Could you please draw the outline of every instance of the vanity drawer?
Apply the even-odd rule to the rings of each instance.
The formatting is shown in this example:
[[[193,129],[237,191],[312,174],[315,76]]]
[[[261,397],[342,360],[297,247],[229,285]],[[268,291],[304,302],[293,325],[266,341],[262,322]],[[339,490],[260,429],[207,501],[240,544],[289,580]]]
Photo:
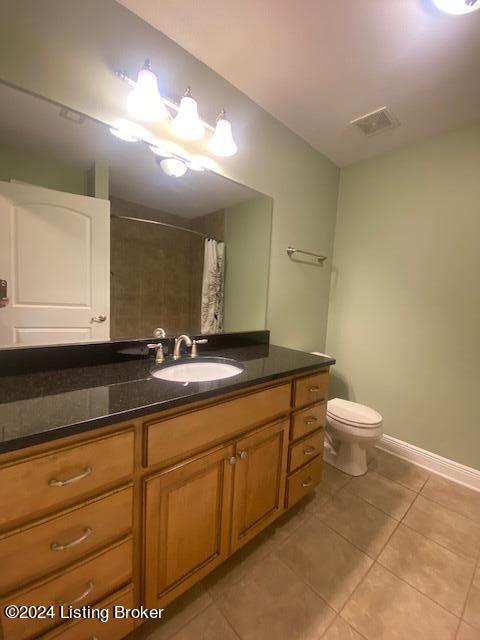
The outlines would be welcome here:
[[[186,457],[192,453],[205,449],[215,443],[225,441],[251,427],[267,422],[271,419],[289,413],[290,407],[291,388],[289,383],[273,387],[205,408],[182,414],[172,418],[147,423],[147,465],[164,464]]]
[[[133,588],[130,584],[130,586],[97,604],[98,608],[109,610],[109,620],[105,623],[97,619],[77,621],[65,624],[43,636],[43,640],[91,640],[94,638],[97,640],[119,640],[134,630],[135,622],[132,618],[126,619],[113,619],[112,608],[117,605],[129,609],[134,608],[134,599]]]
[[[292,415],[291,430],[291,440],[293,441],[298,439],[325,425],[326,417],[326,401],[324,401],[294,414]]]
[[[41,521],[34,525],[0,537],[0,594],[4,594],[46,574],[60,569],[67,565],[129,533],[132,526],[132,511],[133,489],[131,486],[111,493],[105,497],[93,500],[82,506],[67,510],[54,517]]]
[[[313,490],[314,487],[320,483],[322,472],[323,459],[318,457],[304,467],[292,474],[287,481],[286,507],[289,508]]]
[[[306,438],[290,447],[289,464],[289,473],[294,471],[323,452],[324,440],[324,430],[322,429],[316,431]]]
[[[131,581],[133,544],[131,537],[101,553],[47,580],[19,593],[14,594],[6,598],[2,605],[11,604],[21,607],[30,605],[37,606],[55,606],[55,617],[40,619],[9,619],[3,615],[2,624],[5,640],[25,640],[43,632],[59,623],[62,608],[54,605],[63,604],[63,615],[67,615],[69,606],[80,607],[94,603]]]
[[[127,478],[133,473],[133,451],[134,439],[133,430],[119,434],[98,439],[70,447],[60,448],[52,452],[10,464],[0,468],[0,529],[23,518],[30,517],[50,509],[55,509],[77,499]]]
[[[293,396],[294,400],[294,407],[297,408],[318,402],[327,400],[328,396],[328,390],[329,372],[327,370],[322,372],[311,375],[307,377],[295,380],[294,385],[294,392]]]

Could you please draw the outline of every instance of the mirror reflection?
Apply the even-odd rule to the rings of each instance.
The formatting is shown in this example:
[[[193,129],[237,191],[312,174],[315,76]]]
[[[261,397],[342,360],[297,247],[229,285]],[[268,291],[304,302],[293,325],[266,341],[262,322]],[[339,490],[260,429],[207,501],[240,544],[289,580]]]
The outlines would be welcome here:
[[[153,153],[145,142],[132,144],[113,135],[107,125],[65,107],[6,85],[0,85],[2,116],[0,120],[0,307],[0,347],[7,347],[152,337],[158,328],[169,335],[225,332],[265,328],[272,207],[270,197],[220,176],[203,163],[179,166],[174,155]]]

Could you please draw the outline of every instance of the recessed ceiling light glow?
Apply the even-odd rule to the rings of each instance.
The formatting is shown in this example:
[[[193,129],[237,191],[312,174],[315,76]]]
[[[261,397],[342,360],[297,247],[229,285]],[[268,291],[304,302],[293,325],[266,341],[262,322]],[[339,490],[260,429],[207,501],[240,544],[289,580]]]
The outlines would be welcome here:
[[[127,120],[120,120],[115,127],[110,127],[110,132],[116,137],[124,141],[129,142],[137,142],[143,139],[148,139],[148,133],[141,126]]]
[[[149,61],[147,58],[143,68],[139,71],[136,85],[127,97],[127,108],[130,115],[139,120],[150,122],[158,121],[167,118],[168,114],[167,110],[158,90],[157,77],[151,70]]]
[[[160,161],[160,165],[165,174],[171,177],[180,177],[184,175],[187,171],[187,167],[185,163],[181,160],[174,158],[165,158]]]
[[[474,11],[480,9],[480,0],[432,0],[438,9],[445,13],[456,15],[466,14]]]

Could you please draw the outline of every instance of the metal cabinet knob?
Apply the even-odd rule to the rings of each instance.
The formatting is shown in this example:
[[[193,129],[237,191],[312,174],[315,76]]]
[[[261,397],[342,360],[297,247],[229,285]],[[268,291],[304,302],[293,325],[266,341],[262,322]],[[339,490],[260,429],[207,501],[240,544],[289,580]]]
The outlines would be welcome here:
[[[100,323],[102,323],[106,321],[107,320],[107,316],[103,314],[99,314],[99,315],[94,316],[91,318],[91,322]]]
[[[227,459],[230,465],[235,465],[237,462],[237,457],[234,455],[227,458]]]
[[[243,450],[239,452],[239,456],[241,460],[244,460],[248,458],[248,452],[247,450]]]

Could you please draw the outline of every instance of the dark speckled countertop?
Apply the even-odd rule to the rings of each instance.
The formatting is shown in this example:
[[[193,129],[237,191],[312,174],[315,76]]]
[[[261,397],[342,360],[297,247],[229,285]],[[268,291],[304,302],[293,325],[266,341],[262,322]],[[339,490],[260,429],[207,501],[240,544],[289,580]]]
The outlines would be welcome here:
[[[74,434],[199,400],[220,395],[292,374],[306,373],[320,367],[335,364],[334,359],[266,344],[254,346],[209,351],[202,355],[230,358],[242,362],[245,371],[234,377],[222,380],[187,384],[183,383],[162,381],[151,376],[152,358],[20,375],[2,377],[0,381],[0,453]]]

